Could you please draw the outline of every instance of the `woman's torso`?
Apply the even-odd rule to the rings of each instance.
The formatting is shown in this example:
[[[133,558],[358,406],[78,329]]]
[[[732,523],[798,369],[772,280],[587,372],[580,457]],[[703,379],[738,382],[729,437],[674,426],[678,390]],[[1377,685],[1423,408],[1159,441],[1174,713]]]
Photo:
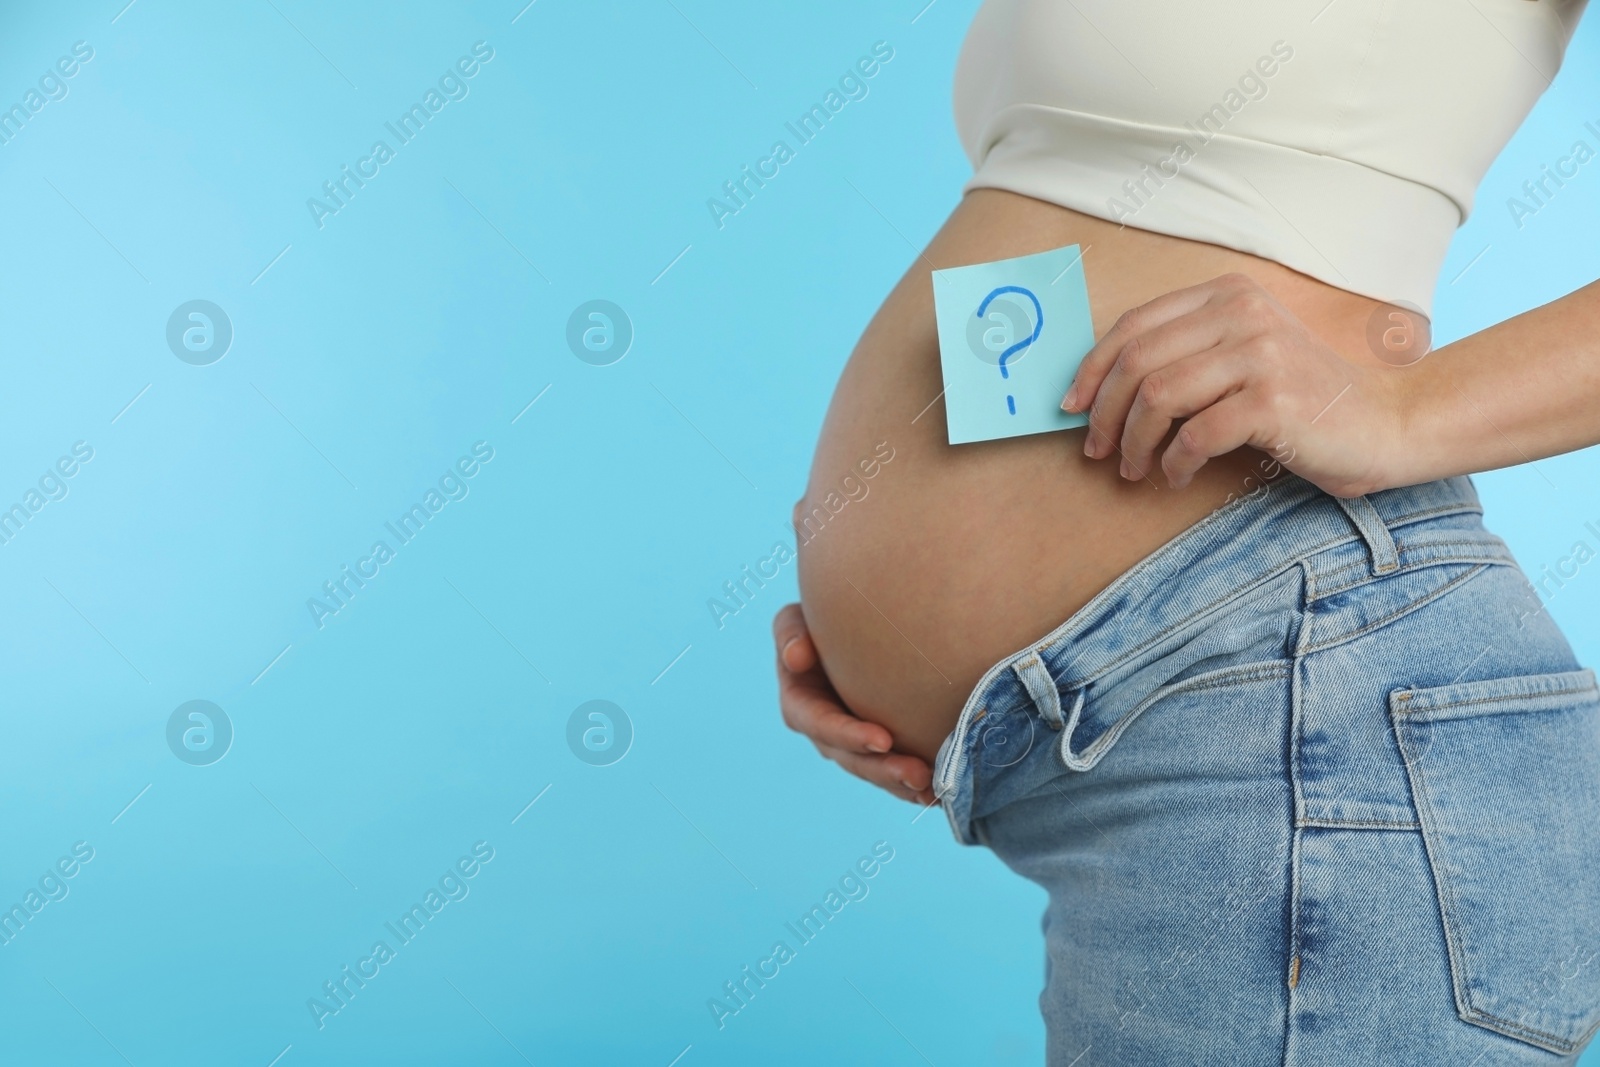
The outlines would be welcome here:
[[[1251,275],[1347,359],[1383,363],[1367,347],[1367,322],[1384,306],[1243,253],[1134,229],[1000,190],[979,189],[968,195],[870,323],[839,381],[819,440],[800,518],[800,581],[805,613],[830,678],[853,711],[892,730],[901,749],[931,758],[979,677],[994,662],[1055,628],[1121,573],[1232,497],[1258,491],[1275,468],[1264,454],[1246,450],[1212,461],[1186,490],[1170,490],[1161,479],[1124,482],[1114,461],[1091,461],[1082,456],[1083,429],[960,446],[947,445],[929,269],[996,260],[1076,243],[1081,245],[1096,335],[1103,334],[1121,312],[1164,293],[1236,270]]]
[[[947,444],[929,269],[976,263],[1080,244],[1097,337],[1126,309],[1233,270],[1250,275],[1346,359],[1383,364],[1367,336],[1397,302],[1428,310],[1439,264],[1482,174],[1555,73],[1584,1],[1345,0],[1340,4],[1198,3],[1061,4],[1052,0],[989,0],[976,15],[957,66],[956,124],[976,170],[967,196],[869,325],[839,382],[819,441],[801,517],[800,581],[806,616],[831,679],[855,712],[890,727],[902,749],[931,758],[983,670],[1065,620],[1118,575],[1233,496],[1257,490],[1266,456],[1247,450],[1211,462],[1185,491],[1119,479],[1117,462],[1082,457],[1082,430],[953,447]]]

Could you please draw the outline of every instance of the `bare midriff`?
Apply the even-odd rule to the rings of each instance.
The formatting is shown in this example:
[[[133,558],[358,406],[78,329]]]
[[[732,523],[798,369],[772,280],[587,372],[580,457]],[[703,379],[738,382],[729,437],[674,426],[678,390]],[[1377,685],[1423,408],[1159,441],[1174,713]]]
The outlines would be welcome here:
[[[1235,496],[1251,493],[1275,469],[1265,454],[1247,448],[1212,461],[1183,490],[1171,490],[1158,469],[1137,482],[1120,478],[1118,457],[1094,461],[1083,456],[1084,429],[955,446],[947,442],[930,270],[990,261],[1080,244],[1096,336],[1102,336],[1124,310],[1233,271],[1251,276],[1337,352],[1353,362],[1380,362],[1367,348],[1367,322],[1381,304],[1243,252],[1134,229],[1008,192],[980,188],[968,194],[872,319],[839,379],[816,449],[809,484],[797,516],[821,519],[800,530],[799,577],[804,612],[826,671],[844,702],[859,716],[889,728],[899,750],[932,759],[985,670],[1054,630],[1128,569]]]

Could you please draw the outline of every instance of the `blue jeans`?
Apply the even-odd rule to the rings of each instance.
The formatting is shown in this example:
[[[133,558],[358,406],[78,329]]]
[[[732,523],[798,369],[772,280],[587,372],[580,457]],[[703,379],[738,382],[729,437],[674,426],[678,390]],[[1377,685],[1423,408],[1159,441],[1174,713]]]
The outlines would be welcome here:
[[[938,756],[934,785],[959,840],[989,847],[1009,867],[1048,890],[1043,1013],[1051,1065],[1547,1065],[1573,1062],[1600,1023],[1600,704],[1594,673],[1581,668],[1502,541],[1485,530],[1473,485],[1463,477],[1340,501],[1293,477],[1224,507],[1128,572],[1047,638],[994,666],[980,682]]]

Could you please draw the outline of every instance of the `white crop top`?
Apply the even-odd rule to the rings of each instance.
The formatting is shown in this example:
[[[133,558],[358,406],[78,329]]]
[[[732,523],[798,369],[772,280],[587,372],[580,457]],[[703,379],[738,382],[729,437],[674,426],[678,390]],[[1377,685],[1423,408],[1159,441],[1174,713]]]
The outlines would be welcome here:
[[[1252,253],[1346,290],[1431,311],[1434,287],[1453,232],[1467,216],[1482,176],[1554,76],[1587,0],[1005,0],[985,0],[968,31],[957,66],[953,96],[958,133],[976,173],[967,186],[1006,189],[1128,225]]]

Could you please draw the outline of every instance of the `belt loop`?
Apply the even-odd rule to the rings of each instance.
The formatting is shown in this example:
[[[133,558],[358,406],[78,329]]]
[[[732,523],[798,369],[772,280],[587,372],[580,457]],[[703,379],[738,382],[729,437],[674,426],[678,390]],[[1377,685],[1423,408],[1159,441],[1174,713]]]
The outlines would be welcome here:
[[[1013,670],[1028,692],[1038,710],[1052,729],[1058,730],[1064,725],[1059,691],[1053,678],[1045,666],[1039,654],[1035,651],[1013,665]]]
[[[1373,574],[1380,575],[1391,573],[1399,568],[1398,552],[1394,540],[1382,518],[1367,496],[1351,498],[1335,498],[1357,529],[1369,548]]]

